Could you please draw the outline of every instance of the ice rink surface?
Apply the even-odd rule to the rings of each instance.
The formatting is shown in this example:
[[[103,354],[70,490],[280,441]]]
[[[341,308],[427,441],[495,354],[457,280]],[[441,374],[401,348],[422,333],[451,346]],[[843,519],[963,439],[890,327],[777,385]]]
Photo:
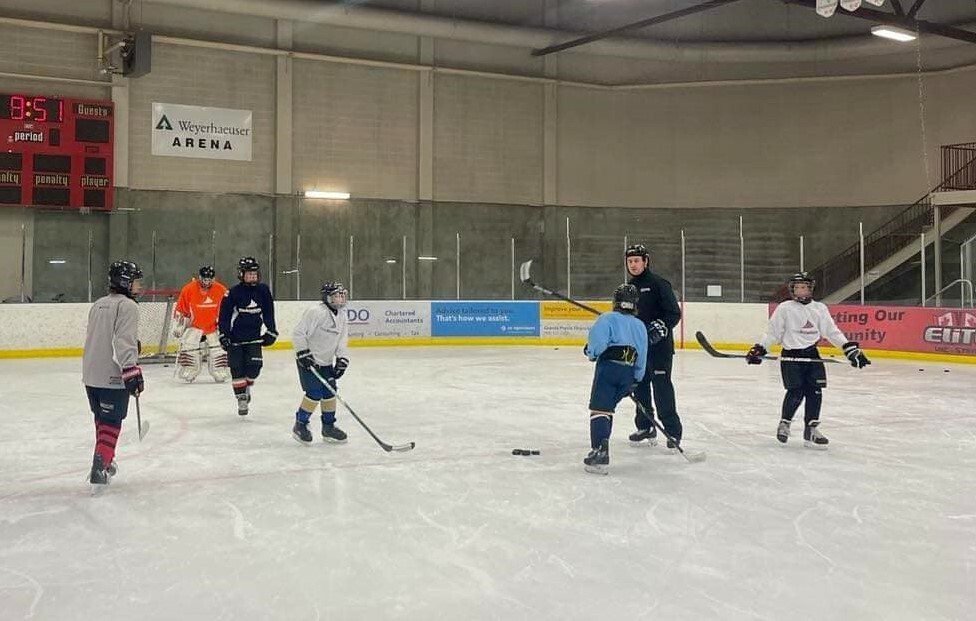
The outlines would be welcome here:
[[[47,620],[486,619],[752,619],[925,620],[976,619],[976,366],[878,360],[865,371],[830,364],[822,427],[831,444],[826,453],[803,448],[799,423],[785,448],[774,439],[783,392],[776,363],[753,367],[692,352],[679,352],[674,373],[687,450],[707,450],[707,462],[692,465],[662,448],[630,447],[632,406],[617,409],[609,477],[584,474],[581,461],[588,449],[587,399],[592,370],[577,347],[354,349],[350,371],[339,386],[345,398],[385,442],[418,442],[414,452],[386,454],[340,409],[339,423],[351,436],[345,446],[320,441],[307,448],[290,438],[300,393],[291,352],[268,352],[248,418],[239,418],[229,385],[214,385],[205,371],[192,386],[176,382],[171,367],[149,366],[141,410],[153,429],[140,445],[132,406],[117,454],[121,471],[105,494],[92,498],[86,481],[94,435],[80,378],[80,359],[0,361],[0,620]],[[540,449],[539,457],[514,457],[512,448]]]

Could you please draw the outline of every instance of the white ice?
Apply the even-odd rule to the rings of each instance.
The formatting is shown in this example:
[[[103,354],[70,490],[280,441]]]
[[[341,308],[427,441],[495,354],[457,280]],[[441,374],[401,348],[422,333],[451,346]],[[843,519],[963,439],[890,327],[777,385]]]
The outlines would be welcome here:
[[[832,443],[826,453],[803,448],[799,423],[785,448],[774,439],[782,392],[775,363],[756,368],[687,351],[677,355],[675,376],[687,450],[707,451],[707,462],[692,465],[662,448],[631,447],[632,406],[617,410],[609,477],[584,474],[581,462],[589,447],[586,403],[592,370],[577,347],[355,349],[341,393],[383,440],[394,443],[417,441],[414,452],[385,454],[349,416],[339,413],[349,444],[301,446],[289,434],[300,395],[290,352],[270,352],[247,418],[238,417],[229,385],[214,385],[205,372],[192,386],[176,382],[172,368],[150,367],[141,410],[153,429],[139,444],[132,407],[119,447],[120,474],[101,496],[91,497],[86,480],[94,438],[80,377],[80,359],[0,361],[0,619],[10,620],[493,619],[767,619],[911,620],[976,619],[976,366],[878,360],[864,371],[831,364],[821,427]],[[512,448],[540,449],[539,457],[513,457]]]

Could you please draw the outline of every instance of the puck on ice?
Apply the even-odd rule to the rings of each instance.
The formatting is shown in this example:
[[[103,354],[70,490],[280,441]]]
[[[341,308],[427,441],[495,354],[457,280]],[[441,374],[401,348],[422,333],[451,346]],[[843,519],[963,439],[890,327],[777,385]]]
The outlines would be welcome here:
[[[540,450],[520,449],[513,449],[512,452],[513,455],[519,456],[540,455]]]

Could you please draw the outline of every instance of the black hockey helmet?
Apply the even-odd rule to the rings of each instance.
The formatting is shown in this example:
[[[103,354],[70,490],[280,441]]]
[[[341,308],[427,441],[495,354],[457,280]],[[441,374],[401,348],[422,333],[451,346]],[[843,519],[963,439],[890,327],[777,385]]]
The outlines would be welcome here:
[[[632,244],[627,247],[625,251],[625,259],[634,256],[645,258],[645,260],[649,260],[649,254],[646,248],[643,244]]]
[[[110,291],[133,297],[132,286],[135,281],[143,278],[143,272],[135,262],[125,260],[121,260],[112,263],[109,268],[108,275]]]
[[[205,265],[200,268],[198,273],[201,279],[214,279],[216,274],[214,267],[209,265]]]
[[[322,301],[333,310],[337,310],[345,306],[348,294],[347,290],[341,282],[335,281],[327,281],[321,286],[320,293]]]
[[[241,282],[245,282],[244,277],[245,273],[252,272],[256,272],[258,275],[258,283],[260,280],[260,266],[258,262],[254,257],[247,256],[239,259],[238,264],[238,277]],[[256,284],[254,283],[246,283],[249,284]]]
[[[798,272],[788,279],[788,289],[791,299],[799,302],[803,304],[807,304],[811,301],[816,282],[807,272]],[[809,294],[801,298],[795,294],[795,288],[797,284],[807,284],[809,287]]]
[[[631,314],[635,314],[637,310],[637,304],[639,296],[637,289],[634,285],[626,284],[621,284],[615,290],[613,294],[613,310]]]

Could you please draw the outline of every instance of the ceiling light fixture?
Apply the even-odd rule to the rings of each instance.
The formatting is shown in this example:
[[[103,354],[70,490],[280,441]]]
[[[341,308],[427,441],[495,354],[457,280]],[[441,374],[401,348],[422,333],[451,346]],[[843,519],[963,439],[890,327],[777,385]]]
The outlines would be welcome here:
[[[871,33],[876,36],[900,42],[907,42],[914,41],[917,37],[916,33],[905,29],[889,25],[876,25],[871,28]]]
[[[306,190],[303,194],[305,198],[314,199],[322,199],[345,200],[349,199],[351,195],[347,192],[326,191],[314,190]]]

